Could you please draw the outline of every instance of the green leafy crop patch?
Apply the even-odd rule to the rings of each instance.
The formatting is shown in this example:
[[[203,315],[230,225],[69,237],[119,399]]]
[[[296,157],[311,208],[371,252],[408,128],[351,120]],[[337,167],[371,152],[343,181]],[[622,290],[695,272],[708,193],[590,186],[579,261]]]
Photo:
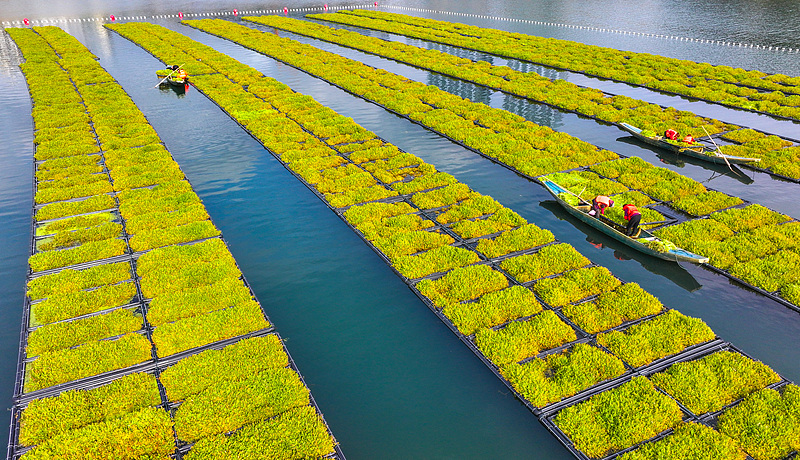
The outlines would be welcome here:
[[[116,206],[114,198],[109,195],[98,195],[80,201],[62,202],[48,204],[37,210],[35,214],[35,220],[40,221],[59,218],[97,211],[111,209]]]
[[[599,458],[634,445],[676,426],[682,419],[683,415],[677,403],[667,396],[657,391],[649,380],[642,376],[638,376],[617,388],[598,394],[579,404],[565,408],[554,417],[553,421],[569,438],[579,450],[591,457]]]
[[[521,282],[527,282],[566,271],[579,268],[589,264],[589,260],[568,244],[560,243],[543,248],[534,254],[517,256],[504,260],[499,266]]]
[[[77,293],[82,290],[117,283],[131,278],[131,265],[126,262],[112,263],[81,270],[66,269],[57,273],[41,276],[28,281],[28,296],[34,300],[61,294]]]
[[[437,221],[444,224],[456,222],[467,219],[473,219],[484,215],[491,214],[502,208],[502,205],[492,198],[484,195],[478,195],[460,202],[452,206],[444,212],[437,216]]]
[[[700,319],[688,317],[674,310],[670,310],[664,314],[632,326],[624,332],[616,331],[601,334],[597,336],[597,342],[608,349],[633,367],[640,367],[661,358],[675,354],[690,346],[710,341],[715,338],[714,332]]]
[[[166,293],[155,298],[149,303],[147,315],[149,323],[155,327],[182,319],[211,312],[238,305],[244,304],[253,300],[249,290],[238,277],[229,277],[215,283],[178,291]]]
[[[791,218],[787,216],[768,209],[758,204],[754,204],[743,208],[738,208],[719,212],[710,215],[710,218],[724,224],[734,232],[748,231],[764,225],[779,223],[791,220]]]
[[[77,246],[90,241],[97,241],[104,240],[121,236],[122,230],[122,225],[115,222],[106,222],[98,225],[61,231],[44,239],[37,241],[37,251],[48,251],[60,249],[64,249]]]
[[[93,290],[52,295],[43,301],[32,304],[30,310],[30,327],[37,326],[67,319],[86,314],[93,313],[106,309],[126,304],[131,301],[136,294],[135,283],[127,282],[113,285],[105,285]]]
[[[161,380],[170,401],[177,402],[226,380],[242,380],[263,370],[283,368],[289,365],[288,357],[278,336],[273,334],[267,336],[248,338],[227,346],[219,350],[211,349],[185,358],[162,372]]]
[[[553,235],[550,231],[540,228],[533,224],[526,224],[519,228],[507,231],[492,239],[482,239],[479,241],[476,249],[488,257],[499,257],[507,254],[540,246],[551,242],[555,239]]]
[[[534,286],[534,290],[546,304],[556,307],[561,306],[594,295],[612,290],[622,283],[609,272],[605,267],[590,267],[575,269],[555,278],[548,278],[538,281]]]
[[[404,276],[410,279],[420,278],[428,275],[440,272],[444,272],[451,269],[468,265],[479,262],[479,258],[476,253],[459,247],[449,246],[441,246],[417,255],[400,256],[393,262],[393,266]]]
[[[79,229],[88,228],[107,223],[117,218],[117,216],[110,212],[99,213],[56,220],[38,226],[36,230],[36,236],[41,236],[61,233]]]
[[[502,208],[485,218],[480,218],[473,220],[463,220],[452,224],[450,228],[453,232],[466,239],[475,238],[496,233],[510,230],[521,226],[527,224],[526,220],[513,211],[507,208]]]
[[[694,216],[704,216],[716,211],[738,205],[744,203],[741,199],[737,197],[727,195],[723,193],[715,191],[707,191],[698,195],[688,196],[675,200],[672,204],[672,206]]]
[[[646,444],[635,450],[617,457],[621,460],[655,460],[668,458],[672,460],[714,460],[719,459],[744,460],[748,456],[731,438],[720,433],[709,427],[696,423],[689,422],[679,424],[671,435],[654,442]]]
[[[502,366],[520,361],[536,355],[542,351],[560,346],[577,338],[574,330],[564,322],[552,311],[545,311],[525,321],[513,321],[501,329],[481,329],[476,332],[475,342],[479,349],[487,358],[498,366]]]
[[[437,280],[422,280],[416,286],[418,290],[440,308],[452,304],[477,298],[485,294],[502,289],[508,286],[508,281],[504,275],[487,265],[473,265],[452,270]]]
[[[235,306],[161,325],[154,330],[152,338],[159,356],[164,357],[203,345],[260,330],[270,327],[258,303],[252,300]]]
[[[588,333],[592,334],[615,327],[625,322],[661,312],[664,308],[661,302],[655,297],[644,290],[637,283],[626,283],[614,290],[600,294],[598,298],[592,301],[568,305],[562,309],[562,313]]]
[[[397,232],[390,236],[381,237],[374,240],[373,244],[391,260],[395,260],[399,257],[413,254],[453,243],[454,239],[447,234],[422,230],[420,231]]]
[[[738,353],[727,351],[720,351],[697,360],[675,364],[662,373],[654,374],[650,379],[657,385],[675,398],[695,414],[698,415],[719,410],[738,399],[781,380],[779,376],[764,364],[750,359]]]
[[[219,236],[221,233],[210,220],[200,220],[168,228],[158,228],[141,232],[134,235],[130,238],[130,242],[131,248],[135,251],[141,251],[159,247],[204,239]]]
[[[61,350],[83,344],[92,341],[120,335],[142,329],[142,317],[127,309],[120,309],[104,314],[66,322],[53,323],[38,328],[28,334],[26,352],[28,357],[36,356],[41,354]]]
[[[731,274],[740,278],[749,283],[768,291],[776,291],[784,287],[800,282],[800,254],[790,251],[782,251],[764,258],[742,263],[734,264],[730,269]]]
[[[625,366],[619,359],[591,345],[580,343],[563,352],[552,354],[543,358],[539,358],[520,364],[513,363],[502,367],[501,372],[517,391],[535,406],[542,407],[578,393],[602,381],[617,377],[625,373]]]
[[[454,204],[475,196],[475,192],[472,192],[466,184],[457,183],[427,192],[423,192],[417,193],[412,196],[412,202],[416,205],[423,209],[433,209]]]
[[[60,434],[42,443],[23,456],[27,460],[39,460],[65,458],[78,458],[89,460],[148,458],[168,458],[175,450],[174,437],[172,431],[172,420],[164,409],[149,407],[138,411],[129,413],[113,419],[102,421],[68,432]]]
[[[29,266],[35,272],[58,268],[108,258],[124,254],[127,250],[127,245],[124,240],[112,238],[107,240],[95,241],[89,241],[75,248],[44,252],[32,255],[29,259]]]
[[[533,315],[542,311],[541,305],[530,290],[521,286],[512,286],[505,289],[484,294],[477,302],[455,303],[444,306],[442,313],[449,318],[462,334],[467,335],[473,334],[482,328],[490,328],[504,323],[508,321]]]
[[[391,185],[394,190],[401,194],[411,194],[439,187],[450,185],[456,183],[457,181],[453,176],[447,173],[439,172],[418,177],[406,182],[398,182]]]
[[[406,203],[401,202],[399,203],[371,203],[354,206],[344,212],[345,218],[353,225],[359,228],[364,224],[370,222],[412,213],[416,210]]]
[[[34,400],[26,407],[20,420],[19,444],[27,446],[38,444],[46,440],[93,423],[112,419],[145,407],[160,405],[161,399],[156,381],[153,375],[136,373],[121,378],[101,387],[90,390],[69,390],[55,397]]]
[[[245,426],[229,436],[220,434],[204,438],[198,441],[184,458],[188,460],[224,460],[235,458],[242,460],[254,460],[266,458],[322,458],[333,452],[335,442],[331,437],[321,419],[310,405],[291,409],[273,418]]]
[[[784,458],[793,451],[800,450],[800,387],[793,385],[787,385],[780,392],[772,389],[764,389],[750,395],[742,403],[722,414],[719,418],[717,427],[720,432],[736,440],[744,450],[757,460],[776,460]]]
[[[24,391],[29,392],[71,381],[100,374],[112,370],[125,368],[151,359],[151,344],[145,337],[137,333],[129,333],[118,339],[89,342],[79,347],[40,354],[37,359],[26,365],[25,387]]]
[[[175,414],[175,427],[178,438],[184,441],[192,442],[204,437],[233,431],[247,424],[266,419],[296,407],[309,405],[309,391],[303,384],[296,372],[290,369],[279,369],[267,369],[239,380],[228,380],[216,382],[199,393],[187,397]]]

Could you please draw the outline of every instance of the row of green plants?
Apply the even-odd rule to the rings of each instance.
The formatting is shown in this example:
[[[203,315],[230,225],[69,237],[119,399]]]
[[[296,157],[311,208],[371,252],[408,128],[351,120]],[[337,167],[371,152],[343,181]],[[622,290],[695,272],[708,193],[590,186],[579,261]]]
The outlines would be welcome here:
[[[80,248],[105,242],[97,234],[118,236],[124,223],[133,252],[154,249],[138,258],[135,273],[130,262],[100,265],[82,270],[67,269],[30,280],[31,316],[26,352],[37,357],[26,365],[25,391],[33,391],[151,360],[154,351],[162,357],[270,327],[222,240],[210,237],[220,235],[198,198],[152,128],[120,86],[96,63],[86,48],[58,28],[19,32],[19,36],[37,38],[32,46],[21,45],[30,67],[36,58],[60,70],[66,84],[57,89],[80,103],[72,105],[83,115],[67,119],[92,137],[95,146],[84,154],[68,148],[58,157],[54,150],[38,164],[40,191],[70,190],[98,173],[99,166],[109,187],[101,192],[116,192],[76,201],[48,204],[37,211],[40,254],[61,253],[80,241]],[[93,390],[72,390],[55,397],[35,400],[22,412],[19,444],[35,446],[23,458],[163,458],[175,452],[175,426],[214,426],[221,418],[219,410],[208,412],[207,400],[193,403],[203,410],[193,413],[191,403],[184,403],[175,416],[163,409],[155,377],[148,374],[132,374]],[[308,405],[308,391],[293,371],[280,369],[290,377],[276,380],[267,387],[251,386],[251,398],[269,397],[280,401],[302,392]],[[316,418],[314,446],[327,445],[324,455],[333,451],[333,441],[320,418]],[[42,143],[75,141],[54,131],[62,127],[52,123],[35,134]],[[154,320],[145,322],[141,307],[118,308],[136,299],[138,280]],[[257,357],[253,346],[229,365],[228,376],[247,367],[242,364]],[[268,341],[282,368],[289,362],[280,341],[273,337]],[[45,117],[44,99],[36,99],[38,85],[32,87],[35,117]],[[152,343],[142,331],[143,322],[153,326]],[[209,434],[234,431],[250,420],[238,420],[239,424]],[[243,399],[231,409],[235,421],[242,404],[252,404]],[[218,367],[201,369],[210,376],[220,373]],[[264,404],[251,411],[267,418]],[[206,240],[193,246],[173,246],[196,240]],[[47,92],[47,97],[57,100],[59,94]],[[227,395],[225,401],[226,408],[235,397]],[[276,403],[276,413],[288,409]]]
[[[533,249],[543,259],[520,265],[550,275],[550,265],[563,265],[562,272],[537,280],[530,290],[490,263],[479,263],[475,250],[454,246],[438,236],[424,236],[420,233],[456,224],[450,219],[481,219],[483,211],[500,212],[491,201],[481,197],[462,184],[448,181],[431,190],[424,189],[392,201],[357,202],[343,209],[345,219],[370,241],[380,241],[382,251],[404,277],[408,278],[464,334],[470,336],[482,353],[516,381],[541,390],[542,405],[576,394],[599,382],[621,375],[625,367],[620,359],[593,345],[572,347],[549,358],[538,353],[576,341],[579,333],[555,310],[539,301],[534,291],[541,283],[543,292],[560,292],[568,305],[583,306],[570,314],[592,321],[591,304],[613,313],[614,318],[603,317],[599,331],[663,311],[663,305],[636,285],[622,284],[602,267],[586,267],[583,259],[562,245],[551,245],[552,234],[527,223],[497,235],[488,233],[478,240],[474,248],[487,248],[500,256]],[[192,56],[226,75],[199,75],[193,78],[200,89],[258,138],[269,149],[314,188],[326,177],[364,176],[353,166],[394,157],[392,147],[375,151],[383,142],[347,125],[351,123],[267,77],[258,81],[236,80],[236,76],[192,46]],[[625,340],[638,344],[651,344],[647,351],[629,350],[624,358],[639,363],[674,355],[684,347],[699,344],[715,337],[703,323],[670,311],[639,323],[639,329],[627,328],[620,340],[611,334],[610,347]],[[145,35],[152,54],[161,57],[157,40],[174,43],[179,34],[157,26],[131,23],[112,27],[137,43],[136,35]],[[662,417],[640,404],[651,395],[641,388],[633,392],[629,410],[646,413],[656,420]],[[423,270],[407,270],[396,262],[424,256],[437,261]],[[662,328],[682,337],[659,347]],[[634,445],[627,433],[621,432],[616,435],[624,447]],[[566,294],[576,289],[589,299],[570,299]],[[336,194],[320,194],[334,209]],[[601,368],[596,373],[574,377],[573,372]],[[574,262],[562,264],[561,257],[573,253]],[[658,394],[677,408],[675,401],[647,384]],[[471,260],[461,259],[464,252],[476,255]],[[358,182],[365,188],[375,187],[367,180]],[[429,274],[426,280],[415,281],[416,275]],[[404,155],[399,164],[413,165]],[[670,427],[656,427],[654,435]],[[380,184],[389,190],[396,185]],[[202,440],[193,447],[199,452]],[[321,124],[326,128],[314,135]],[[588,291],[580,284],[591,284]],[[264,432],[253,429],[253,436]],[[407,254],[419,248],[423,252]],[[415,174],[411,183],[421,178]],[[680,331],[681,324],[690,330]]]
[[[739,108],[772,114],[800,120],[800,78],[779,74],[769,75],[759,71],[699,63],[643,53],[637,53],[549,38],[545,38],[499,30],[391,13],[368,10],[353,10],[327,14],[313,14],[310,18],[388,32],[507,57],[623,82]]]
[[[759,205],[755,204],[740,208],[734,208],[712,213],[708,218],[688,221],[656,230],[657,236],[666,238],[691,251],[708,256],[712,265],[750,284],[770,292],[774,292],[791,303],[800,304],[800,246],[797,239],[800,235],[800,224],[789,217]]]
[[[534,176],[595,163],[618,157],[615,153],[603,150],[575,138],[532,123],[517,115],[466,100],[429,85],[422,84],[307,45],[222,20],[185,21],[188,25],[229,39],[309,72],[364,98],[372,100],[433,130],[448,136],[484,154],[508,164],[526,174]]]
[[[710,134],[736,130],[739,128],[716,120],[696,116],[690,112],[666,108],[624,96],[609,96],[596,89],[580,87],[564,80],[550,80],[533,72],[520,72],[504,66],[493,66],[484,61],[473,61],[436,50],[425,49],[398,42],[385,40],[342,29],[333,29],[323,25],[279,16],[244,17],[249,21],[357,49],[502,91],[569,110],[610,123],[625,122],[640,127],[646,127],[655,134],[670,129],[698,138]],[[727,146],[722,149],[731,155],[762,158],[759,166],[775,173],[797,179],[800,175],[796,161],[797,151],[783,149],[793,144],[771,135],[769,139],[781,141],[774,145],[769,145],[763,142],[738,149]],[[308,15],[314,19],[327,18],[331,15]]]

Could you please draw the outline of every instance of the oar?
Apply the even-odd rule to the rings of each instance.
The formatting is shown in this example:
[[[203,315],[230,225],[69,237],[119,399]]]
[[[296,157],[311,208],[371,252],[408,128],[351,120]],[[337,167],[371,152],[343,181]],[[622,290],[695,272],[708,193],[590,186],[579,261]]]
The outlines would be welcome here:
[[[701,127],[712,142],[715,145],[716,149],[716,155],[717,157],[721,156],[719,147],[711,136],[707,131],[703,125],[701,125]],[[725,161],[726,164],[729,168],[734,174],[738,174],[733,169],[731,165],[723,154],[722,157]]]
[[[171,72],[165,77],[156,85],[152,88],[156,88],[157,87],[165,81],[175,72],[185,65],[186,64],[183,64],[176,69],[175,69]]]
[[[579,198],[579,200],[587,204],[591,204],[589,202],[582,198],[578,195],[572,192],[564,187],[560,187],[568,193],[578,198]],[[584,187],[584,188],[581,192],[582,194],[586,187]]]

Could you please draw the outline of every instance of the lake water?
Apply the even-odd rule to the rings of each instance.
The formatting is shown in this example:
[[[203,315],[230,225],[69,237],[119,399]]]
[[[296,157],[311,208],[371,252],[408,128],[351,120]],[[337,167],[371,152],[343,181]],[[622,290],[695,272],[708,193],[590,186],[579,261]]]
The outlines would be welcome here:
[[[58,23],[92,50],[144,112],[195,187],[302,372],[346,456],[351,459],[394,458],[573,458],[466,347],[419,301],[398,277],[330,210],[211,102],[191,89],[184,95],[154,88],[153,70],[162,66],[146,52],[92,21]],[[176,19],[151,19],[209,45],[320,101],[523,215],[625,280],[638,282],[670,307],[703,319],[720,335],[791,380],[800,381],[800,350],[797,346],[800,315],[702,268],[672,264],[638,255],[575,222],[551,203],[544,189],[424,129],[301,72],[233,44],[179,25]],[[640,1],[628,12],[630,2],[593,0],[580,2],[515,0],[506,2],[446,1],[380,2],[386,11],[402,12],[687,59],[800,75],[798,53],[564,27],[511,23],[477,16],[497,16],[588,27],[795,49],[799,48],[800,10],[796,2],[692,1]],[[0,40],[0,226],[0,406],[11,406],[30,229],[32,154],[30,102],[13,45],[4,34]],[[796,204],[800,186],[748,171],[747,181],[687,163],[665,164],[653,151],[618,140],[625,136],[617,129],[403,65],[307,39],[300,40],[510,111],[625,155],[636,155],[705,182],[709,186],[799,217]],[[0,21],[140,15],[145,16],[193,12],[320,7],[316,2],[277,3],[206,1],[17,2],[3,2]],[[563,73],[571,81],[766,129],[799,138],[799,125]],[[407,7],[431,10],[418,13],[391,7]],[[431,11],[459,12],[476,16],[455,16]]]

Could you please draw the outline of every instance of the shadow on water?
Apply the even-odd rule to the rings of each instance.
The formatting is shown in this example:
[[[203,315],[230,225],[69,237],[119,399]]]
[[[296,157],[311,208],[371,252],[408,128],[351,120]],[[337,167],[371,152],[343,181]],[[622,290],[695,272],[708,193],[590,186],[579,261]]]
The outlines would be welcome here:
[[[678,263],[663,260],[644,254],[585,224],[570,214],[557,202],[553,200],[544,200],[538,204],[552,213],[558,219],[567,222],[586,235],[586,241],[599,250],[611,250],[615,259],[622,261],[634,260],[648,271],[666,278],[679,287],[689,292],[693,292],[701,288],[701,284]]]

